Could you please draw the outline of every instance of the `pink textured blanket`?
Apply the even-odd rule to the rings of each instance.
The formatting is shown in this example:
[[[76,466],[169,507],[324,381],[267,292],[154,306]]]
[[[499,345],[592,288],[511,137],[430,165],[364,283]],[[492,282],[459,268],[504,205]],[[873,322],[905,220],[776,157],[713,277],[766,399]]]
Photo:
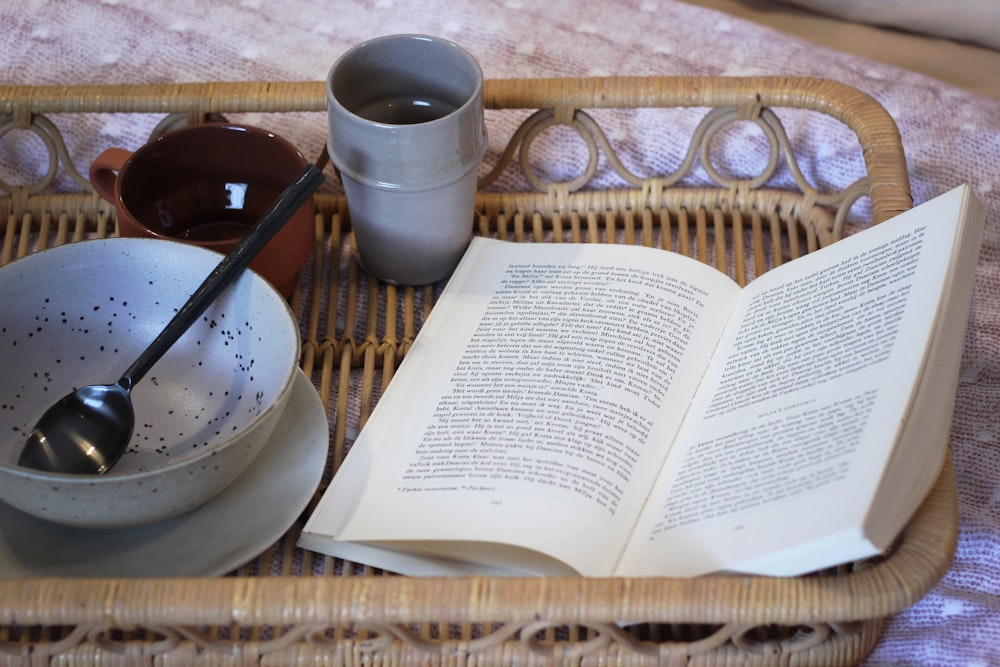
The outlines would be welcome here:
[[[468,47],[480,61],[487,78],[617,75],[809,75],[837,79],[872,94],[896,119],[901,130],[917,204],[967,181],[988,206],[988,219],[952,432],[960,498],[960,543],[953,569],[923,601],[893,618],[867,665],[1000,665],[1000,264],[1000,104],[994,99],[980,97],[915,74],[818,47],[715,12],[665,0],[611,0],[583,3],[572,0],[321,0],[241,0],[140,2],[136,0],[1,0],[0,9],[0,84],[91,84],[183,82],[221,80],[323,80],[335,57],[352,44],[384,33],[421,32],[444,36]],[[844,135],[801,127],[791,136],[802,154],[816,157],[803,167],[814,182],[846,185],[861,175],[861,165]],[[107,146],[139,147],[152,129],[124,123],[111,116],[63,130],[77,165],[86,165]],[[320,115],[265,122],[315,157],[325,140],[324,118]],[[645,130],[641,118],[628,127],[607,128],[614,142],[643,136],[643,145],[684,146],[689,128]],[[9,139],[0,140],[0,178],[31,167],[34,151],[45,150],[36,141]],[[733,156],[733,162],[758,163],[758,155]]]

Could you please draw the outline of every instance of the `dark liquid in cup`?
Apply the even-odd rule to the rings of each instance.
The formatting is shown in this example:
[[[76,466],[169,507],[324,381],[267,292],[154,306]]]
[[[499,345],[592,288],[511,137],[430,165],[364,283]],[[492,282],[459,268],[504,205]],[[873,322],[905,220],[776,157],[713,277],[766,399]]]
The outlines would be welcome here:
[[[156,233],[182,240],[197,242],[237,241],[244,237],[250,230],[257,218],[252,212],[238,209],[207,207],[203,210],[196,210],[204,205],[195,198],[188,202],[183,196],[179,195],[172,199],[173,206],[161,205],[147,209],[137,217],[141,223]]]
[[[456,110],[457,106],[447,101],[435,98],[423,96],[400,96],[377,100],[362,107],[356,111],[357,115],[375,122],[400,125],[405,124],[415,124],[434,120],[443,117]]]
[[[220,220],[201,223],[195,226],[189,227],[176,238],[185,240],[201,242],[209,241],[238,240],[247,234],[251,227],[251,222],[241,221]]]

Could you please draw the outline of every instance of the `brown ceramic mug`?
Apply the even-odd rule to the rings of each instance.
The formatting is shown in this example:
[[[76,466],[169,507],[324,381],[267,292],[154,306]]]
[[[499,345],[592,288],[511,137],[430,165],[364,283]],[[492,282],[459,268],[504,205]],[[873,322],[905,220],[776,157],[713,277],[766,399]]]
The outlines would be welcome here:
[[[213,123],[176,129],[155,139],[133,152],[113,147],[102,152],[89,168],[90,181],[100,196],[116,206],[119,235],[164,238],[186,242],[227,253],[306,166],[306,160],[291,143],[261,128],[223,123]],[[299,271],[311,253],[313,245],[315,208],[312,199],[302,206],[251,263],[249,267],[263,276],[287,298],[293,292]]]

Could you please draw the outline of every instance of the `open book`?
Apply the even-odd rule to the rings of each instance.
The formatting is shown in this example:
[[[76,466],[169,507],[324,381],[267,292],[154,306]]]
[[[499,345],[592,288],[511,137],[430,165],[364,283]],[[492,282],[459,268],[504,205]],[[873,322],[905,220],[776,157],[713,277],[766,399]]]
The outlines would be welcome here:
[[[406,574],[525,574],[607,576],[691,576],[720,571],[791,576],[877,554],[891,544],[937,479],[945,458],[984,217],[984,209],[967,186],[961,186],[919,207],[768,272],[742,288],[711,266],[662,250],[623,245],[515,243],[476,238],[305,527],[298,544],[306,548]]]

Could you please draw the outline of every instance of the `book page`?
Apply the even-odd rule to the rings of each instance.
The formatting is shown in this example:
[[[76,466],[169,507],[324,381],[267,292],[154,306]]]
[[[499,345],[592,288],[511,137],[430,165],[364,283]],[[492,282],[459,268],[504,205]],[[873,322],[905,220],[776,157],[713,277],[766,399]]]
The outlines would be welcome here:
[[[585,574],[608,574],[631,529],[739,293],[737,285],[714,268],[673,253],[638,247],[583,244],[514,244],[476,238],[307,527],[303,544],[318,549],[317,535],[447,556],[450,541],[461,558],[504,565],[494,542],[540,554],[538,571],[548,571],[544,561],[554,558]]]
[[[969,267],[977,267],[985,223],[985,208],[969,187],[962,186],[925,205],[940,206],[939,218],[949,214],[945,204],[953,197],[961,199],[960,218],[966,221],[959,230],[960,238],[952,252],[951,268],[937,318],[938,324],[925,359],[921,385],[913,397],[913,403],[901,436],[906,443],[906,448],[897,448],[890,457],[885,476],[889,481],[881,486],[869,510],[865,530],[877,544],[885,544],[894,539],[898,532],[898,516],[909,517],[915,512],[938,479],[950,450],[941,444],[947,442],[950,434],[965,344],[965,335],[976,282],[976,272]]]
[[[761,276],[745,290],[667,463],[620,565],[620,573],[684,576],[745,567],[760,573],[790,575],[872,555],[885,545],[872,544],[861,528],[906,416],[936,321],[956,229],[958,207],[952,197],[931,210],[916,209]],[[785,552],[779,568],[771,570],[766,558]]]

